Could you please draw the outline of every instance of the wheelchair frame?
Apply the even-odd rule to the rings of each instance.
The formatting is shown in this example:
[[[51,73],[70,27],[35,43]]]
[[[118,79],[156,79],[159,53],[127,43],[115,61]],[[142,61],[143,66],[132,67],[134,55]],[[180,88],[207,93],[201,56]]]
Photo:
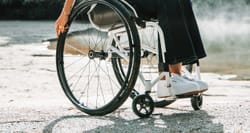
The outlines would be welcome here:
[[[153,111],[154,107],[154,102],[150,95],[152,89],[161,78],[166,77],[167,83],[170,86],[170,76],[169,72],[163,72],[155,78],[151,80],[146,80],[143,74],[139,72],[138,76],[143,84],[145,88],[145,93],[134,97],[133,104],[132,103],[133,110],[138,116],[143,117],[147,117],[151,115]],[[146,50],[158,55],[158,64],[159,62],[159,56],[161,56],[163,60],[163,63],[166,63],[165,53],[167,52],[166,50],[164,34],[161,28],[158,23],[159,22],[147,21],[141,20],[136,11],[127,1],[123,0],[119,0],[122,4],[129,8],[128,11],[132,11],[132,15],[135,19],[140,20],[140,24],[135,22],[137,31],[146,29],[147,28],[152,28],[157,31],[159,38],[161,49],[161,54],[157,44],[155,48],[141,44],[140,43],[141,49]],[[113,29],[108,32],[108,36],[112,38],[116,43],[119,50],[111,45],[110,43],[108,49],[112,51],[107,51],[107,59],[105,60],[110,60],[113,54],[114,53],[126,60],[130,60],[129,59],[127,51],[123,49],[120,45],[119,36],[126,33],[126,29],[123,27]],[[68,92],[67,87],[65,90],[65,83],[61,80],[65,80],[64,69],[61,73],[61,67],[63,61],[60,56],[61,56],[63,48],[59,46],[57,49],[57,65],[58,75],[62,86],[66,94],[73,103],[80,109],[84,112],[93,115],[101,115],[105,114],[110,113],[111,110],[101,111],[102,107],[95,113],[90,110],[85,110],[79,107],[78,103],[74,103],[74,98],[71,98],[72,92]],[[191,98],[192,107],[196,110],[200,110],[202,103],[202,95],[198,95]],[[90,12],[95,8],[96,4],[93,4],[87,13],[92,26],[99,30],[102,29],[98,28],[90,18]],[[67,32],[64,34],[60,35],[59,39],[58,44],[59,45],[63,43],[64,45]],[[198,62],[195,70],[196,78],[201,79],[200,73],[199,62]],[[142,107],[146,107],[145,108],[146,112],[143,113],[137,108],[138,104]],[[116,3],[116,0],[107,0],[103,3],[107,2]],[[191,74],[188,70],[184,70],[185,73],[191,76]],[[178,99],[172,92],[172,99]],[[114,107],[118,109],[118,106]],[[100,0],[94,0],[97,1],[102,1]],[[123,98],[124,100],[127,98]],[[148,107],[149,110],[146,109]]]
[[[153,48],[145,45],[144,46],[141,42],[141,49],[144,49],[149,51],[158,55],[158,64],[160,61],[159,60],[159,56],[163,56],[162,57],[163,62],[160,62],[166,64],[166,61],[165,56],[164,56],[167,51],[166,52],[166,47],[164,34],[162,29],[159,25],[157,21],[153,22],[154,21],[145,21],[145,27],[142,27],[137,24],[137,30],[141,30],[151,27],[154,29],[156,29],[159,36],[161,48],[161,54],[160,54],[159,49],[157,44],[156,47],[153,51]],[[169,72],[162,72],[159,76],[154,79],[150,81],[146,80],[142,73],[140,71],[139,73],[139,77],[145,87],[145,91],[146,93],[151,92],[153,86],[157,84],[158,81],[164,77],[166,77],[168,85],[169,87],[170,83],[169,80],[170,76]],[[117,43],[119,43],[118,38],[117,40],[116,34],[119,34],[125,32],[123,28],[119,29],[116,29],[112,31],[109,31],[109,35],[110,35],[114,38]],[[131,11],[132,11],[136,18],[140,18],[137,13],[134,7],[124,0],[119,0],[123,3],[129,7]],[[196,71],[196,77],[194,77],[201,80],[199,63],[198,63],[195,69]],[[183,72],[189,76],[193,76],[185,69],[184,68]],[[177,98],[172,92],[172,96],[175,100]],[[98,27],[94,26],[98,29],[101,30]],[[94,23],[92,20],[91,23]],[[155,49],[157,49],[157,53],[156,51]],[[115,51],[117,52],[119,53],[119,51]],[[119,54],[120,55],[122,56],[122,54]],[[91,8],[90,11],[92,10]],[[116,49],[111,49],[114,50]],[[89,15],[89,12],[88,13]]]

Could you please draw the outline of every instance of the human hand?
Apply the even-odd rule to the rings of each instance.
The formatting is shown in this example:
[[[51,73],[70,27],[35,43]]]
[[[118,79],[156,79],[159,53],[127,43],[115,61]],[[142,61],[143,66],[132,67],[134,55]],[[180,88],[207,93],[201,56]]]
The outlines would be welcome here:
[[[61,14],[58,18],[55,23],[55,28],[57,37],[59,37],[59,36],[62,32],[66,32],[65,31],[68,27],[67,23],[69,18],[69,15],[62,13]]]

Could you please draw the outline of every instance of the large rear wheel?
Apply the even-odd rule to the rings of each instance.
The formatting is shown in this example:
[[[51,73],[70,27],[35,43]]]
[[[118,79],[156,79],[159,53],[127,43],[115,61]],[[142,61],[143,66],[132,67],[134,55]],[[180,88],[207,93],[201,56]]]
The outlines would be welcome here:
[[[69,23],[70,27],[67,32],[61,34],[58,40],[56,58],[58,76],[62,87],[66,95],[75,106],[82,111],[90,115],[104,115],[109,113],[120,107],[130,94],[135,85],[139,70],[140,60],[140,43],[136,27],[129,13],[121,3],[114,0],[105,1],[101,0],[92,0],[79,3],[75,8],[73,8]],[[108,22],[109,27],[104,30],[99,29],[92,24],[91,19],[87,14],[93,11],[99,12],[99,8],[113,13],[118,21],[114,21]],[[121,68],[123,72],[123,83],[119,82],[117,78],[112,64],[113,60],[119,60],[121,64]],[[99,24],[107,25],[107,22],[101,20],[106,18],[104,14],[100,19]],[[93,13],[92,15],[97,15]]]

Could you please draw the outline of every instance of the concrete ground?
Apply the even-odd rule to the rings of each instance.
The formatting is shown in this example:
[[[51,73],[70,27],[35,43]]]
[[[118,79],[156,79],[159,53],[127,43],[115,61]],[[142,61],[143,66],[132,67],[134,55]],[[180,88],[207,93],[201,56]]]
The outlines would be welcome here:
[[[108,115],[104,116],[90,116],[76,109],[69,101],[64,94],[60,86],[56,73],[55,56],[55,52],[47,50],[45,45],[19,45],[0,47],[0,97],[0,132],[6,133],[13,132],[21,133],[25,132],[32,133],[70,133],[87,132],[128,133],[137,132],[135,133],[180,132],[233,132],[237,133],[246,132],[250,132],[250,81],[231,81],[226,79],[231,76],[208,73],[202,73],[203,79],[209,83],[209,91],[205,92],[203,109],[199,111],[193,111],[190,103],[190,99],[182,99],[177,101],[165,108],[156,108],[152,117],[145,119],[138,118],[133,112],[131,108],[132,99],[128,99],[119,109]]]

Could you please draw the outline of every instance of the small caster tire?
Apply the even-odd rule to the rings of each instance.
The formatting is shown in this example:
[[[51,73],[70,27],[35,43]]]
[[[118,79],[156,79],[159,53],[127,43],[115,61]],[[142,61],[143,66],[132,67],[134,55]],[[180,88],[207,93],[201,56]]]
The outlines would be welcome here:
[[[191,99],[191,104],[194,110],[201,110],[203,102],[203,96],[201,95],[194,95],[196,96],[192,96]]]
[[[150,116],[153,113],[154,109],[154,102],[152,98],[148,95],[142,94],[143,95],[139,95],[135,97],[132,103],[132,108],[134,113],[138,116],[142,118],[146,118]]]

